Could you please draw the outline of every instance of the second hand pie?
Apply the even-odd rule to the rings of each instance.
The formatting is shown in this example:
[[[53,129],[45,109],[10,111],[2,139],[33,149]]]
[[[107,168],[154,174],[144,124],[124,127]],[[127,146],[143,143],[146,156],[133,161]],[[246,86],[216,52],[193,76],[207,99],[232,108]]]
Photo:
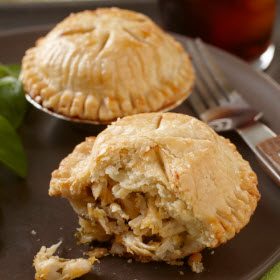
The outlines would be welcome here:
[[[188,56],[183,47],[168,34],[162,30],[146,16],[136,12],[114,8],[103,8],[92,11],[86,11],[70,15],[61,22],[44,37],[38,40],[35,47],[27,50],[22,62],[21,78],[26,93],[36,102],[45,108],[65,117],[100,123],[107,123],[123,116],[146,112],[163,111],[177,106],[189,96],[194,82],[194,75],[192,66]]]

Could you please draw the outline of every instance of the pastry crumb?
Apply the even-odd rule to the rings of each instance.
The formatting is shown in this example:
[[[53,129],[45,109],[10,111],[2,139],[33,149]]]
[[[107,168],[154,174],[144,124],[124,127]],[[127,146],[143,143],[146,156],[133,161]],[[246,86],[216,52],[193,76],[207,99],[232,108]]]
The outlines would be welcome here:
[[[179,274],[183,276],[184,274],[184,272],[183,271],[179,271]]]
[[[85,253],[87,255],[90,257],[101,258],[108,255],[109,253],[107,248],[94,248],[94,249]]]
[[[37,233],[34,229],[30,232],[32,235],[36,235]]]
[[[184,264],[184,262],[180,260],[173,260],[166,262],[171,265],[178,266],[183,266]]]
[[[204,267],[202,261],[202,255],[200,253],[196,253],[194,254],[193,254],[189,257],[188,262],[189,265],[192,271],[197,273],[201,273],[204,269]]]
[[[215,251],[213,250],[209,253],[212,255],[214,255]]]
[[[128,259],[127,262],[128,263],[132,263],[132,259]]]
[[[96,261],[98,259],[91,257],[88,259],[79,258],[75,259],[64,259],[54,255],[58,248],[62,244],[61,240],[60,242],[47,248],[43,245],[35,257],[33,262],[33,266],[35,267],[36,272],[35,276],[35,280],[59,280],[64,279],[71,280],[79,277],[87,273],[91,270],[92,266]]]

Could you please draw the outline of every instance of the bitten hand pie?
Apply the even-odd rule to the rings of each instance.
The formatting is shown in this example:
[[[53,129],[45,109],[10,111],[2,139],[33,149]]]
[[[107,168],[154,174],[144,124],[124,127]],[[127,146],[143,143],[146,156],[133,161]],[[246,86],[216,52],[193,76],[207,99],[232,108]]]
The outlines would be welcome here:
[[[230,141],[218,135],[204,123],[190,116],[172,113],[148,113],[126,117],[112,124],[95,138],[90,137],[76,147],[73,152],[62,161],[58,169],[53,172],[49,192],[53,196],[61,196],[67,198],[79,216],[80,227],[79,234],[81,242],[106,241],[110,244],[111,254],[128,255],[142,261],[165,261],[171,263],[191,254],[196,253],[207,247],[214,248],[232,238],[248,223],[260,197],[257,187],[257,179],[248,162],[244,160]]]
[[[21,79],[25,90],[34,100],[45,108],[67,117],[102,123],[107,123],[120,117],[143,112],[149,112],[166,110],[174,107],[187,98],[191,91],[194,81],[194,75],[192,66],[188,56],[183,47],[148,18],[140,13],[116,8],[104,8],[91,11],[85,11],[70,15],[60,23],[44,37],[38,40],[35,47],[28,50],[23,58],[22,65]]]

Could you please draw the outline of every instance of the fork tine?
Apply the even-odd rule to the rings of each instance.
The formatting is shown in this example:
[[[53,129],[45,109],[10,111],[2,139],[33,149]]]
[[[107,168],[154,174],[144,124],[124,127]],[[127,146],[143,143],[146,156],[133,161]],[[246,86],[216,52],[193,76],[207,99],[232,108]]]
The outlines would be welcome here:
[[[190,49],[189,50],[193,55],[194,63],[198,73],[198,79],[196,80],[202,80],[207,90],[203,89],[202,88],[204,95],[205,99],[209,99],[212,98],[216,101],[217,105],[224,104],[228,101],[227,100],[223,94],[222,95],[221,90],[213,78],[207,66],[206,61],[197,45],[196,40],[193,42],[189,42]]]
[[[193,92],[190,96],[188,100],[189,101],[191,106],[195,113],[199,116],[203,114],[203,112],[207,111],[207,107],[204,106],[206,105],[202,102],[200,97],[199,97],[197,92]]]
[[[201,96],[205,102],[210,103],[209,108],[213,108],[213,102],[209,101],[210,100],[214,100],[215,104],[215,106],[219,105],[221,103],[226,103],[226,98],[220,92],[220,87],[218,87],[215,81],[210,74],[204,58],[202,57],[197,45],[194,41],[189,40],[187,46],[188,46],[188,50],[190,54],[192,57],[197,74],[197,78],[196,82],[199,88],[199,90],[201,94]],[[202,83],[205,86],[201,86]]]
[[[234,91],[233,89],[228,83],[224,76],[224,75],[220,69],[214,61],[211,55],[205,45],[201,39],[197,38],[195,41],[197,47],[200,52],[201,56],[202,57],[209,72],[212,78],[216,83],[220,90],[219,92],[223,94],[227,99],[230,99],[230,94]]]
[[[200,97],[201,98],[201,102],[205,104],[207,110],[208,109],[214,107],[216,107],[218,104],[214,98],[209,94],[209,90],[207,90],[207,86],[205,83],[204,79],[197,78],[195,84],[197,93]],[[202,77],[201,68],[202,66],[200,56],[198,52],[197,53],[197,49],[191,41],[187,41],[187,45],[189,53],[192,55],[192,60],[193,60],[197,75],[197,77]]]

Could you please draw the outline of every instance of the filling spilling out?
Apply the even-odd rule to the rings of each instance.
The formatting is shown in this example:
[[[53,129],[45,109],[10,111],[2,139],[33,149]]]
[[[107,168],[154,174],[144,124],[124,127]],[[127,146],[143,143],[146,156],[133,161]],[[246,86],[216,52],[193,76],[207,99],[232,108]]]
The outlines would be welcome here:
[[[189,207],[172,192],[167,186],[168,182],[162,162],[158,157],[163,157],[157,149],[146,150],[144,158],[135,151],[122,150],[107,158],[101,158],[91,175],[91,184],[87,186],[82,198],[70,199],[71,204],[79,216],[79,222],[81,227],[78,231],[79,240],[83,243],[90,243],[96,241],[109,244],[110,253],[120,255],[129,255],[141,261],[164,261],[174,263],[182,258],[205,248],[205,241],[204,230],[201,222],[194,218]]]

